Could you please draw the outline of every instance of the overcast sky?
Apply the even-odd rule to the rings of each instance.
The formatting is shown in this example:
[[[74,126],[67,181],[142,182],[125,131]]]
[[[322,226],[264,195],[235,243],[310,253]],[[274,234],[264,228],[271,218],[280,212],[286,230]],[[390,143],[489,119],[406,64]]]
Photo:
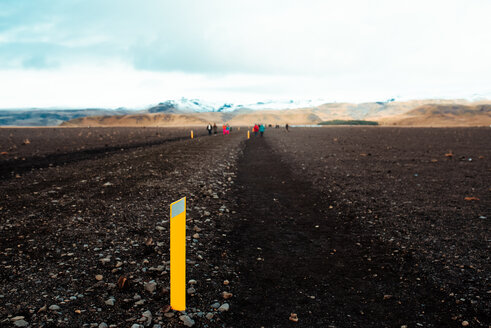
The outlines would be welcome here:
[[[393,98],[469,98],[477,94],[491,97],[491,1],[487,0],[386,0],[301,1],[277,0],[222,0],[144,0],[0,0],[0,108],[62,106],[141,107],[169,99],[184,97],[227,102],[250,102],[271,99],[324,99],[328,101],[369,101]]]

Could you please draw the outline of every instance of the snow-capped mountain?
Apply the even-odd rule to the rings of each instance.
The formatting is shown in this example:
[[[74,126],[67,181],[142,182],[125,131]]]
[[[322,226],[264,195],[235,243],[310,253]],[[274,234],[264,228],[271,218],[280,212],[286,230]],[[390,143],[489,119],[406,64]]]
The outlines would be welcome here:
[[[321,99],[313,100],[274,100],[260,101],[253,103],[237,104],[231,103],[211,102],[195,99],[182,98],[177,100],[168,100],[148,109],[150,113],[164,112],[168,113],[179,112],[195,113],[193,112],[231,112],[242,109],[255,110],[273,109],[274,110],[299,108],[316,106],[325,103],[325,101]]]

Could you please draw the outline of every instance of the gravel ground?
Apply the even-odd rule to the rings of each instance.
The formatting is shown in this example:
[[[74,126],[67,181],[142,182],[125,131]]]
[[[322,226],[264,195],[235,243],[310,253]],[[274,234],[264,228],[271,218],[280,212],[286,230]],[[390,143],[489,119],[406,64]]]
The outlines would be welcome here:
[[[133,325],[173,327],[185,321],[194,320],[197,327],[221,326],[220,319],[227,312],[216,309],[226,302],[221,294],[234,284],[234,273],[226,267],[216,267],[215,260],[224,250],[215,246],[213,240],[221,237],[220,226],[228,217],[230,207],[225,198],[233,183],[236,161],[243,137],[236,133],[226,137],[218,136],[143,145],[127,144],[128,148],[121,151],[94,155],[70,163],[29,170],[16,178],[4,179],[0,186],[0,326],[27,325],[34,327],[90,327],[107,326],[128,327]],[[188,271],[189,291],[187,313],[169,311],[169,229],[169,204],[183,196],[187,196],[188,258]],[[53,147],[63,146],[65,139],[50,138]],[[120,277],[128,279],[122,289],[118,285]],[[36,164],[30,157],[25,161]],[[123,129],[119,134],[131,131]],[[223,283],[227,278],[229,285]]]
[[[387,248],[387,254],[413,266],[429,288],[442,292],[448,307],[441,310],[439,321],[449,317],[457,326],[466,321],[472,325],[486,327],[490,324],[491,292],[490,262],[491,172],[491,130],[487,128],[372,128],[362,127],[305,129],[298,128],[269,135],[271,146],[296,175],[311,183],[313,187],[330,206],[330,213],[342,221],[349,221],[351,228],[362,232],[366,239],[376,240]],[[424,324],[440,326],[434,320]],[[404,287],[408,289],[414,288],[414,282]],[[368,254],[372,262],[377,260]]]
[[[490,254],[491,130],[483,128],[432,129],[428,128],[319,128],[267,129],[264,137],[245,140],[244,130],[225,136],[204,136],[201,131],[190,141],[187,129],[112,128],[0,129],[0,160],[0,326],[5,327],[248,327],[490,327]],[[169,203],[187,196],[188,261],[187,272],[188,290],[186,313],[169,310]]]
[[[172,141],[188,139],[192,129],[195,136],[201,136],[207,133],[204,128],[162,128],[152,127],[146,128],[124,127],[72,128],[48,127],[46,128],[0,128],[0,177],[12,177],[28,170],[69,163],[87,159],[93,159],[98,155],[102,156],[130,148],[160,144]]]

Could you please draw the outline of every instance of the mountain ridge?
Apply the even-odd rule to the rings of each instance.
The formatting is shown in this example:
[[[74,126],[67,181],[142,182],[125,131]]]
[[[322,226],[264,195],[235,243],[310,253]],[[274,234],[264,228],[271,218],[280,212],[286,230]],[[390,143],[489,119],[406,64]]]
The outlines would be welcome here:
[[[308,125],[317,124],[323,121],[339,119],[344,120],[364,120],[377,121],[382,125],[433,126],[487,126],[491,124],[491,102],[487,101],[471,102],[464,100],[412,100],[414,101],[401,102],[391,101],[354,104],[350,103],[327,103],[312,107],[277,110],[273,109],[255,110],[242,108],[231,111],[188,112],[173,108],[167,108],[163,111],[159,111],[126,115],[118,117],[87,117],[74,119],[63,123],[62,126],[110,126],[114,125],[143,126],[180,126],[201,125],[209,123],[240,125],[249,125],[260,122],[273,125],[286,123]],[[164,107],[168,105],[159,105]]]
[[[205,102],[198,99],[182,98],[178,101],[168,100],[143,109],[134,109],[120,108],[114,109],[96,108],[74,109],[44,109],[0,110],[0,126],[65,126],[88,125],[94,126],[115,125],[141,126],[145,124],[152,125],[187,125],[213,123],[221,124],[225,122],[236,125],[266,122],[273,124],[316,124],[322,121],[341,119],[342,120],[373,120],[388,125],[423,125],[439,125],[438,118],[445,124],[491,125],[489,108],[491,100],[470,101],[463,99],[431,99],[400,101],[389,99],[385,101],[356,103],[340,102],[316,104],[313,100],[301,101],[273,101],[257,102],[250,105]],[[284,106],[294,106],[290,108]]]

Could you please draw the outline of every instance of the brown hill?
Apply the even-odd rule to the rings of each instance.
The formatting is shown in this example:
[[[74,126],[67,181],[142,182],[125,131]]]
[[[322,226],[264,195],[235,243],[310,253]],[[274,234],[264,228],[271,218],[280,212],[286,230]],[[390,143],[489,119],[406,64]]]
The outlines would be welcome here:
[[[491,105],[485,104],[471,106],[467,105],[457,105],[453,104],[449,105],[441,105],[430,104],[426,105],[420,106],[401,115],[383,118],[379,121],[383,124],[390,125],[425,126],[487,126],[491,125]]]
[[[227,122],[233,125],[251,125],[255,123],[271,124],[275,125],[276,124],[316,124],[322,121],[322,119],[314,113],[312,108],[308,108],[304,109],[278,110],[251,111],[251,112],[237,114]]]
[[[353,104],[349,103],[330,103],[308,108],[276,110],[249,110],[245,109],[229,112],[179,113],[141,113],[129,115],[95,116],[74,119],[63,123],[62,126],[187,126],[204,125],[208,123],[239,125],[250,125],[255,123],[274,124],[317,124],[323,121],[339,119],[344,120],[366,120],[377,121],[382,125],[427,126],[487,126],[491,124],[491,102],[477,102],[473,103],[465,100],[414,100],[403,102],[380,102]]]
[[[92,116],[74,119],[63,123],[62,126],[191,126],[202,125],[216,121],[221,122],[222,120],[220,113],[203,113],[203,115],[189,114],[143,114],[125,115],[103,116]]]

